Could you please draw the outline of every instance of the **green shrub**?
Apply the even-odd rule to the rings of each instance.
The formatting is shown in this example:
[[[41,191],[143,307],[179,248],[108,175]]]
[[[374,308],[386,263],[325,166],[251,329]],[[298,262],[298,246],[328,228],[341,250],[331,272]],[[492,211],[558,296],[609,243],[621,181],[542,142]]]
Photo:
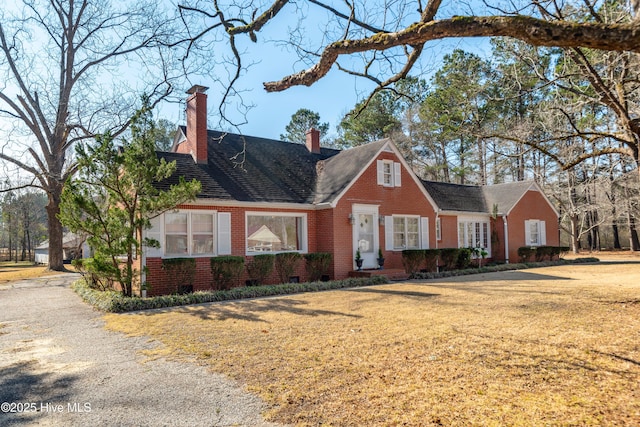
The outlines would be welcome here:
[[[534,248],[526,246],[524,247],[520,247],[517,252],[520,262],[524,263],[529,261],[532,256],[535,252],[535,248]]]
[[[437,271],[438,261],[439,256],[441,251],[438,249],[428,249],[424,250],[426,271],[431,272]]]
[[[261,254],[259,255],[255,255],[251,261],[247,266],[247,272],[249,276],[253,283],[251,284],[263,284],[268,276],[270,275],[274,268],[274,263],[275,255],[271,254]]]
[[[229,289],[235,285],[237,285],[240,277],[244,270],[244,257],[240,256],[218,256],[210,259],[212,277],[212,281],[211,285],[212,289],[222,290]]]
[[[545,260],[552,260],[556,251],[556,247],[548,246],[540,246],[535,248],[535,258],[537,262],[540,262]]]
[[[469,248],[459,248],[458,252],[458,256],[456,261],[456,265],[457,269],[464,269],[468,268],[471,264],[473,250]]]
[[[301,260],[302,256],[299,252],[283,252],[275,255],[275,267],[279,278],[281,283],[288,283],[293,273],[296,269],[297,263]]]
[[[125,297],[121,293],[113,291],[100,291],[90,288],[84,280],[78,280],[72,285],[72,289],[85,301],[99,310],[109,312],[124,312],[149,309],[153,309],[191,304],[198,304],[212,302],[293,294],[304,292],[312,292],[386,284],[389,280],[384,276],[375,276],[368,278],[350,278],[343,280],[323,282],[289,283],[278,285],[243,287],[237,287],[227,290],[196,292],[190,294],[157,296],[148,298],[130,297]]]
[[[402,263],[404,267],[406,273],[411,274],[418,272],[425,260],[425,254],[424,250],[418,249],[407,249],[402,251]]]
[[[107,276],[100,275],[94,264],[93,258],[86,258],[84,259],[73,259],[72,264],[83,277],[91,288],[103,291],[110,289],[113,289],[112,283]]]
[[[193,291],[193,286],[196,270],[196,262],[194,258],[168,258],[162,260],[162,270],[164,270],[167,280],[171,285],[175,293],[184,293]],[[153,283],[153,278],[150,278],[149,282]]]
[[[309,281],[317,281],[321,279],[323,275],[327,273],[332,259],[332,253],[317,252],[319,253],[309,253],[304,255],[306,263],[306,269]]]
[[[444,248],[440,250],[440,259],[442,263],[442,267],[446,270],[452,270],[456,268],[458,258],[459,250],[458,248]]]

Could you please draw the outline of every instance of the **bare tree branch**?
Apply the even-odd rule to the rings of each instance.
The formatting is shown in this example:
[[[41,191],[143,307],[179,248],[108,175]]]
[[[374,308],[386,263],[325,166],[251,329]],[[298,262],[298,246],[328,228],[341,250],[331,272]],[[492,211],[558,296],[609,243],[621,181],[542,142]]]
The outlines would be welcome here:
[[[310,86],[326,75],[340,55],[344,55],[374,50],[387,50],[397,46],[421,44],[433,40],[451,37],[474,37],[505,36],[519,39],[535,46],[580,47],[608,50],[640,52],[640,25],[636,24],[613,25],[593,24],[577,24],[570,22],[552,22],[525,16],[489,16],[485,17],[462,17],[414,24],[403,30],[395,33],[376,34],[362,39],[337,41],[325,48],[318,63],[308,69],[276,81],[263,83],[265,90],[269,92],[283,91],[293,86],[302,85]]]

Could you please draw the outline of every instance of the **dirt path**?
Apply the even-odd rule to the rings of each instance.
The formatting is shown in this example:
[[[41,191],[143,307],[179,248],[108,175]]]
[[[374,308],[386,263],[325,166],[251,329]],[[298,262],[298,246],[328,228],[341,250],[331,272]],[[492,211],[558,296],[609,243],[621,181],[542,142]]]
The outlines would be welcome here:
[[[105,330],[99,313],[86,306],[68,287],[77,275],[67,274],[0,285],[0,412],[0,425],[84,426],[89,425],[182,426],[275,426],[263,421],[260,414],[264,408],[259,399],[243,391],[239,385],[196,364],[172,362],[164,360],[145,361],[139,352],[155,346],[144,338],[130,338]]]

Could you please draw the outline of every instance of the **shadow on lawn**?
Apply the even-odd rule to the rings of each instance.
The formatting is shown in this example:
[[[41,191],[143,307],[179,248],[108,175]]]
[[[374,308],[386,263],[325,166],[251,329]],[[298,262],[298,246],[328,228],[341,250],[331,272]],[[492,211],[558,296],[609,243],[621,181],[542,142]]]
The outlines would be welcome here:
[[[215,304],[197,305],[185,307],[174,307],[169,311],[183,313],[193,315],[205,320],[218,320],[218,321],[231,319],[255,322],[268,322],[261,317],[261,313],[273,312],[294,314],[294,315],[311,317],[326,316],[339,316],[357,318],[361,318],[362,316],[349,313],[344,313],[336,311],[326,310],[309,309],[304,307],[308,302],[290,298],[284,299],[264,299],[252,301],[232,302],[221,304]]]
[[[58,375],[54,372],[43,372],[40,363],[34,360],[32,361],[22,361],[0,368],[0,402],[16,403],[15,407],[9,407],[9,411],[0,411],[0,425],[4,426],[19,425],[30,425],[38,422],[38,418],[50,416],[46,408],[47,403],[54,405],[64,405],[65,411],[70,400],[72,385],[79,378],[74,375]]]
[[[413,291],[409,291],[398,289],[382,289],[375,287],[364,287],[360,288],[346,289],[344,291],[350,292],[367,293],[376,293],[386,295],[402,296],[409,297],[430,298],[440,296],[440,294],[424,292]]]
[[[506,281],[510,282],[517,281],[545,281],[552,280],[556,281],[561,280],[565,281],[576,280],[571,278],[558,276],[535,273],[519,270],[513,270],[509,271],[485,273],[436,279],[432,279],[429,281],[446,282],[501,282]]]
[[[543,340],[517,338],[474,333],[457,330],[468,338],[475,338],[476,345],[483,350],[475,352],[474,360],[491,368],[500,367],[504,369],[514,368],[526,372],[538,374],[543,374],[543,371],[553,371],[559,374],[575,376],[577,372],[587,372],[593,374],[604,372],[618,376],[625,379],[635,381],[639,373],[636,369],[621,365],[612,366],[605,360],[610,359],[620,362],[626,362],[640,367],[640,362],[617,354],[604,352],[574,343],[550,343]],[[495,345],[498,341],[502,345]]]
[[[438,289],[447,289],[470,292],[483,295],[500,294],[525,294],[548,295],[564,295],[565,293],[559,290],[542,290],[536,281],[569,281],[576,280],[571,278],[519,271],[505,271],[507,272],[485,273],[474,275],[460,276],[413,282],[420,285],[424,285]]]

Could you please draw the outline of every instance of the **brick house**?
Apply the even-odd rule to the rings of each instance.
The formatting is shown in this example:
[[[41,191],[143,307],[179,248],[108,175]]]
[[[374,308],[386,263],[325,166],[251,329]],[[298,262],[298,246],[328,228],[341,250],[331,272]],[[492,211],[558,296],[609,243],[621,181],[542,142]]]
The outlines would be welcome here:
[[[518,262],[518,248],[524,246],[559,246],[558,212],[535,181],[525,181],[484,186],[463,185],[423,181],[425,187],[437,206],[436,229],[436,240],[438,247],[484,247],[492,260],[506,262]]]
[[[202,191],[194,202],[183,205],[154,219],[146,235],[161,242],[161,248],[145,248],[141,257],[141,264],[147,267],[146,280],[152,284],[151,295],[175,292],[163,277],[162,264],[164,258],[193,257],[196,263],[195,290],[208,289],[211,283],[210,258],[222,255],[240,255],[249,260],[257,254],[297,251],[301,253],[328,252],[332,254],[329,278],[343,279],[356,268],[354,254],[359,247],[365,268],[376,268],[378,249],[383,251],[386,269],[402,269],[401,251],[406,248],[455,247],[470,240],[458,240],[458,222],[486,224],[488,236],[494,227],[507,245],[499,259],[513,259],[513,250],[525,244],[525,221],[539,219],[538,226],[546,227],[547,244],[558,244],[550,237],[557,228],[557,213],[534,183],[512,185],[519,193],[503,200],[501,190],[492,193],[491,187],[454,186],[459,196],[477,198],[467,206],[458,206],[440,193],[429,194],[435,190],[447,190],[440,184],[421,181],[413,172],[393,142],[386,139],[343,151],[320,147],[318,130],[309,130],[305,145],[208,130],[205,88],[194,85],[187,100],[187,126],[179,128],[172,151],[157,154],[169,161],[176,161],[177,169],[174,177],[158,185],[167,187],[181,176],[202,182]],[[494,200],[500,208],[499,220],[489,221]],[[296,276],[306,281],[304,263],[300,263]],[[522,236],[520,244],[514,239]]]

